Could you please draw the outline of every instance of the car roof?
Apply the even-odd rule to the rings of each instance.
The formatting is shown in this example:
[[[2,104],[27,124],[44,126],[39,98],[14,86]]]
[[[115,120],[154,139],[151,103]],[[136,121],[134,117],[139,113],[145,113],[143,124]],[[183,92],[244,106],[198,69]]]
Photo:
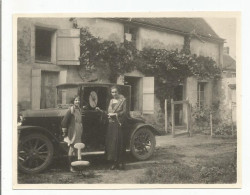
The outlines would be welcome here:
[[[97,86],[103,87],[118,86],[130,86],[128,85],[123,85],[111,83],[100,83],[84,82],[77,82],[75,83],[65,83],[57,85],[56,87],[72,87],[76,86],[74,87],[81,86],[88,86],[99,87]]]

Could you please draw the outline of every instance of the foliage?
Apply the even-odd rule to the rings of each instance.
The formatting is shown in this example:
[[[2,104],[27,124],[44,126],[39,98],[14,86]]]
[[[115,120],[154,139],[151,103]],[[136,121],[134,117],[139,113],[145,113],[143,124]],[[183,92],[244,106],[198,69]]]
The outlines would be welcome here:
[[[191,65],[191,66],[189,65],[190,70],[191,70],[193,75],[197,77],[199,79],[211,79],[215,78],[216,79],[220,78],[221,74],[221,70],[220,69],[216,64],[216,63],[213,59],[209,57],[199,56],[197,57],[195,54],[194,59],[196,62]]]
[[[209,107],[200,107],[196,106],[192,108],[192,117],[199,130],[199,131],[203,131],[210,127],[209,125],[210,123],[210,114],[214,113],[213,112],[213,110]]]
[[[214,131],[214,135],[218,135],[227,136],[227,135],[231,136],[232,134],[232,124],[228,124],[228,123],[223,122],[218,125],[216,127]],[[236,129],[236,126],[233,126],[234,130]]]
[[[221,70],[217,67],[215,62],[212,58],[187,54],[186,54],[177,50],[156,49],[150,48],[144,48],[140,53],[140,62],[143,63],[138,63],[137,69],[144,73],[147,76],[154,76],[155,80],[155,92],[157,97],[159,98],[162,110],[163,110],[164,106],[164,100],[173,98],[174,92],[175,87],[184,82],[186,78],[190,76],[194,76],[198,79],[210,79],[219,78]]]
[[[209,130],[208,134],[210,134],[210,115],[211,113],[212,117],[213,135],[221,135],[223,136],[232,135],[232,127],[236,132],[236,126],[232,124],[232,122],[231,115],[224,112],[223,118],[217,113],[222,112],[224,111],[221,111],[219,106],[218,103],[214,104],[210,107],[200,107],[196,106],[192,108],[192,118],[194,123],[193,127],[195,128],[195,125],[198,129],[198,130],[204,132],[202,133],[206,133],[206,130]]]
[[[88,28],[81,28],[81,41],[80,46],[81,50],[80,63],[85,67],[87,71],[95,71],[97,66],[103,63],[108,65],[111,71],[110,80],[112,82],[116,82],[116,78],[120,75],[133,70],[134,66],[133,59],[133,55],[136,50],[132,47],[130,43],[126,41],[117,45],[115,42],[106,40],[104,41],[99,38],[94,36],[89,32]]]
[[[112,41],[102,40],[101,38],[93,36],[90,32],[88,28],[80,28],[81,34],[81,52],[80,61],[82,66],[85,67],[85,71],[95,71],[97,67],[104,64],[109,66],[110,74],[110,81],[115,83],[118,76],[136,69],[140,71],[147,76],[153,76],[155,79],[155,93],[159,100],[162,110],[164,109],[164,100],[172,98],[174,93],[174,88],[184,81],[188,76],[194,76],[198,79],[211,79],[218,78],[221,72],[212,58],[193,55],[190,54],[190,40],[186,38],[185,44],[182,51],[150,48],[145,48],[141,51],[137,50],[132,42],[125,41],[121,43],[116,43]],[[79,27],[75,18],[71,18],[74,28],[79,28]]]

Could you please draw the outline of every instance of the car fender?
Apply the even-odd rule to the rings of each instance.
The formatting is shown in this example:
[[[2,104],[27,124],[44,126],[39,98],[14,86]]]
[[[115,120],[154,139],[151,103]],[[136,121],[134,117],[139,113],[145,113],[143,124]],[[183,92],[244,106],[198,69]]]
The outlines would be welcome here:
[[[131,133],[130,137],[132,137],[136,131],[143,127],[147,127],[148,128],[152,131],[154,135],[161,135],[159,131],[152,126],[153,125],[142,123],[137,123],[132,127],[133,129]]]
[[[18,137],[22,136],[23,134],[32,133],[30,132],[35,133],[35,132],[37,133],[41,133],[47,135],[52,142],[55,143],[53,142],[59,143],[59,141],[51,132],[44,128],[39,126],[18,126]]]
[[[129,144],[129,149],[131,145],[132,138],[136,132],[137,131],[142,128],[145,127],[149,128],[152,132],[154,135],[160,135],[160,133],[151,125],[143,123],[136,123],[133,127],[133,129],[130,134],[129,139],[130,137],[129,141],[130,139]]]

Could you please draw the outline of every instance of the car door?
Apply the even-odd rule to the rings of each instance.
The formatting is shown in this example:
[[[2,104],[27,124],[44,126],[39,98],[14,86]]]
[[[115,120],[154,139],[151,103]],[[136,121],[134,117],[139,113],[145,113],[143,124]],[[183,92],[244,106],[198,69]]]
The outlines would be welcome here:
[[[107,120],[107,115],[106,113],[108,101],[108,89],[107,87],[91,86],[86,86],[82,87],[82,98],[81,96],[82,101],[83,113],[82,112],[83,122],[83,135],[82,139],[83,141],[86,145],[87,150],[91,151],[95,151],[104,150],[105,138],[106,131],[108,123]],[[94,108],[98,107],[102,110],[105,112],[100,112]]]

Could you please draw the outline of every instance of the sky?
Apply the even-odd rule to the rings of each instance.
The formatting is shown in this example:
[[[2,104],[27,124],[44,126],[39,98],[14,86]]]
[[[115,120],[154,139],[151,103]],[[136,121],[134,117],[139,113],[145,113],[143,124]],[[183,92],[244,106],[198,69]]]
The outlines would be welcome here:
[[[236,59],[236,19],[234,18],[205,18],[205,19],[213,29],[216,33],[219,36],[224,39],[226,39],[224,45],[226,47],[228,46],[230,49],[230,53],[229,51],[230,56]]]

